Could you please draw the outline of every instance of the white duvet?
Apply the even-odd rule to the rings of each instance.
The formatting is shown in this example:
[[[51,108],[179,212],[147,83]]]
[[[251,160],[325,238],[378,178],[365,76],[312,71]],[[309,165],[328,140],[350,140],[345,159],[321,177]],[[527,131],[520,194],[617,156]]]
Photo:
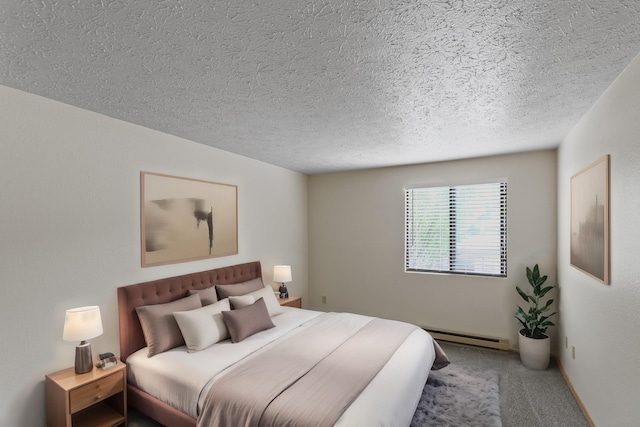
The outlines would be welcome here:
[[[259,357],[260,350],[292,331],[307,327],[321,312],[287,307],[283,307],[282,313],[271,318],[276,327],[258,333],[238,343],[233,343],[229,340],[223,341],[197,353],[188,353],[185,345],[148,358],[146,347],[127,357],[129,383],[196,419],[201,402],[209,388],[215,386],[215,378],[233,364],[249,356]],[[337,422],[337,426],[369,425],[392,426],[409,425],[435,357],[432,339],[425,331],[419,329],[411,334],[383,368]]]

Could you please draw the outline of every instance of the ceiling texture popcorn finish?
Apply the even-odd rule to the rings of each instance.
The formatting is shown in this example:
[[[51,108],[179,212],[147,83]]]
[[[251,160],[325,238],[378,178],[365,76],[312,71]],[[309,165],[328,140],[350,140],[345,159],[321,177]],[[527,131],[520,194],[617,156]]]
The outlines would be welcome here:
[[[640,50],[640,3],[636,0],[439,0],[320,1],[298,0],[247,1],[173,0],[109,1],[7,0],[0,7],[0,84],[18,89],[307,174],[446,160],[555,147]]]

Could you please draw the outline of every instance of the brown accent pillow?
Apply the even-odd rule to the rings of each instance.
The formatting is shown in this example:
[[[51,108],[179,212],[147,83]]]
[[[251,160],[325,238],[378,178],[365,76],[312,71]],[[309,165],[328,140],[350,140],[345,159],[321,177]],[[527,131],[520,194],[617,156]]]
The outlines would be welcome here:
[[[178,325],[173,314],[174,312],[190,310],[202,307],[202,303],[198,294],[194,294],[178,300],[167,303],[150,305],[137,307],[136,311],[138,315],[148,349],[148,358],[154,355],[185,344],[185,342]]]
[[[203,306],[210,305],[218,301],[217,294],[215,286],[210,287],[205,289],[196,290],[192,290],[194,289],[188,291],[188,295],[192,295],[196,293],[200,295],[201,301]]]
[[[238,296],[247,294],[260,289],[264,287],[263,283],[262,278],[259,277],[254,279],[244,282],[234,284],[222,285],[215,285],[218,295],[219,301],[230,296]]]
[[[275,326],[271,320],[264,301],[261,297],[253,304],[245,307],[230,311],[223,311],[222,314],[224,322],[231,337],[232,342],[237,343],[254,334],[261,331],[272,328]]]

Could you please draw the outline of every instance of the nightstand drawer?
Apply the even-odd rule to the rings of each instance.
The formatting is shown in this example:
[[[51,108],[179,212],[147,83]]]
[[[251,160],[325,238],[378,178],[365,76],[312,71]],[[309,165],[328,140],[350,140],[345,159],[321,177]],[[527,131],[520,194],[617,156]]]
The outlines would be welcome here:
[[[70,391],[70,411],[72,414],[88,407],[124,390],[124,376],[122,370],[91,383]]]

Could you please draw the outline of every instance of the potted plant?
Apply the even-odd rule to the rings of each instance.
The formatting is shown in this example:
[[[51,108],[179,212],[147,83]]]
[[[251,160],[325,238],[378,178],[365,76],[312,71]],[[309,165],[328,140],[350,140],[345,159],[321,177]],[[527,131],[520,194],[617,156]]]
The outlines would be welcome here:
[[[519,294],[530,306],[526,312],[520,305],[515,316],[524,328],[519,331],[519,348],[521,360],[524,366],[534,369],[545,369],[549,366],[550,350],[550,339],[546,334],[547,328],[555,324],[548,319],[557,313],[547,314],[554,299],[550,299],[542,305],[541,300],[555,286],[543,286],[547,279],[547,275],[541,276],[537,263],[533,269],[526,267],[526,276],[531,287],[532,295],[525,293],[520,287],[516,286],[516,289]]]

